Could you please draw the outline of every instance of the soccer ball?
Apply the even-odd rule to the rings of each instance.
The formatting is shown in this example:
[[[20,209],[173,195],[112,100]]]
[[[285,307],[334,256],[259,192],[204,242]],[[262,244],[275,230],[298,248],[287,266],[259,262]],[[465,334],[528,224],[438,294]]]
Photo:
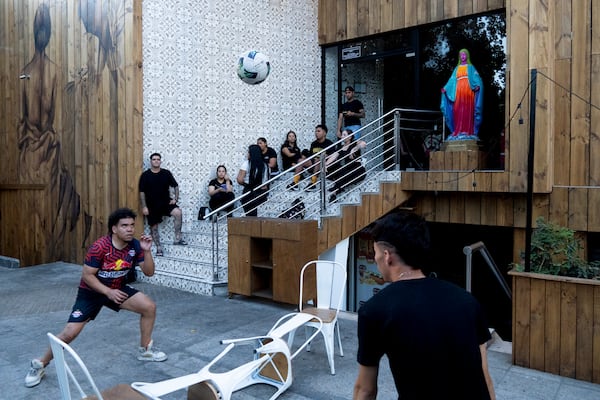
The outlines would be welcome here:
[[[241,80],[248,84],[258,84],[264,81],[268,76],[270,72],[270,63],[268,58],[262,53],[253,50],[242,53],[239,57],[237,72],[238,75]]]

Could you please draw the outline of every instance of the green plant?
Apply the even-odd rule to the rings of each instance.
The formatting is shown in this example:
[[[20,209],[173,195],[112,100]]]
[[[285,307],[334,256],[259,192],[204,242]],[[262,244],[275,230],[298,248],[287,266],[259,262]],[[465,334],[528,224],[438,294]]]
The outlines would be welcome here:
[[[571,229],[564,227],[545,221],[543,217],[539,217],[536,221],[537,226],[533,231],[531,240],[530,271],[537,273],[593,279],[600,279],[600,261],[588,262],[580,256],[582,245],[580,239],[575,236],[575,232]],[[521,255],[522,262],[517,264],[511,264],[518,271],[523,271],[525,254],[523,251]]]

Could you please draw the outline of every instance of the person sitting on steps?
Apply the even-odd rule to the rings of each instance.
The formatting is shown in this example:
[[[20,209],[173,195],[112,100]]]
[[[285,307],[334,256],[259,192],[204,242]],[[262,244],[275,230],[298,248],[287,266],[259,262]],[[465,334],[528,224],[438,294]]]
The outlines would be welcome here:
[[[366,148],[366,142],[359,140],[355,140],[352,130],[348,129],[343,129],[341,137],[344,140],[337,151],[327,157],[326,162],[328,173],[328,178],[332,179],[335,183],[333,187],[328,190],[332,193],[328,201],[332,202],[337,199],[337,195],[341,193],[348,185],[355,184],[364,180],[366,176],[366,171],[361,160],[361,149]]]
[[[161,168],[161,155],[158,153],[154,153],[150,156],[151,164],[151,168],[147,170],[140,176],[139,185],[140,198],[142,207],[142,212],[147,218],[150,227],[153,240],[156,246],[156,256],[163,256],[163,250],[161,245],[158,224],[162,222],[163,216],[174,216],[175,245],[187,245],[187,243],[182,237],[182,212],[180,208],[177,204],[179,197],[179,188],[177,182],[169,170]],[[170,187],[174,187],[174,198],[171,198],[170,191]]]
[[[309,152],[311,156],[317,154],[323,150],[327,149],[325,152],[327,157],[334,153],[333,142],[326,137],[328,132],[327,126],[323,124],[320,124],[315,127],[315,139],[311,144]],[[317,190],[317,187],[320,169],[320,157],[316,157],[312,159],[311,158],[308,169],[312,172],[311,179],[311,184],[306,187],[307,191]]]
[[[233,192],[233,185],[231,180],[224,165],[218,165],[216,172],[216,177],[209,182],[208,189],[208,193],[210,197],[209,204],[211,210],[215,210],[235,199],[235,195]],[[234,208],[234,204],[232,204],[223,210],[230,216]]]
[[[287,134],[284,142],[281,147],[281,157],[284,171],[289,169],[295,166],[293,181],[292,183],[288,184],[287,189],[296,190],[298,189],[298,184],[302,177],[303,168],[298,164],[306,158],[298,146],[296,133],[290,130]]]

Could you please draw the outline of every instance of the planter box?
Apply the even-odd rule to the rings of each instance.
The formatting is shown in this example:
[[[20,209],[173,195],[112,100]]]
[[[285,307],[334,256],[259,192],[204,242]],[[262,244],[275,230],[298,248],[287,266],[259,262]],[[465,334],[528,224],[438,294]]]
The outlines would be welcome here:
[[[512,360],[513,364],[576,379],[600,383],[600,281],[521,272],[511,271],[513,292],[512,303],[513,337]]]

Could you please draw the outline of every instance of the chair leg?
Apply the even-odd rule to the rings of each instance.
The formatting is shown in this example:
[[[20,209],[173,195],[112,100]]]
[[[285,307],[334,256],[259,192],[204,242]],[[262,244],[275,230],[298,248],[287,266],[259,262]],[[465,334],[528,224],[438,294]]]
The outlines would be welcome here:
[[[292,351],[295,335],[296,330],[294,329],[288,333],[288,341],[287,339],[288,348]]]
[[[332,375],[335,375],[334,356],[335,328],[330,324],[324,324],[321,331],[325,344],[330,370]]]
[[[310,336],[309,329],[311,329],[307,326],[304,327],[305,333],[305,340],[309,338]],[[311,350],[311,342],[308,342],[307,346],[306,347],[307,352],[310,352]]]
[[[337,335],[339,347],[340,352],[340,356],[342,357],[344,356],[343,351],[342,345],[340,331],[339,324],[336,320],[335,326],[336,324]]]

